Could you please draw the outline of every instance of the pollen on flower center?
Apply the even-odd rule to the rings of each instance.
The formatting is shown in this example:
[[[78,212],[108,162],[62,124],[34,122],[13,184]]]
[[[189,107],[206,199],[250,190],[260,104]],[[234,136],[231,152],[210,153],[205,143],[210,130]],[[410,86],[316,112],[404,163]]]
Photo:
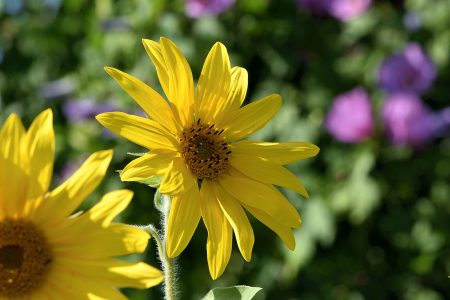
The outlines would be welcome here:
[[[0,297],[12,298],[25,296],[36,290],[44,280],[50,268],[52,259],[52,254],[46,239],[40,230],[33,224],[28,221],[7,219],[0,222]]]
[[[217,130],[214,125],[206,125],[201,123],[200,119],[190,127],[184,129],[180,138],[182,155],[190,169],[198,179],[215,179],[228,168],[228,162],[231,152],[227,142],[221,135],[224,130]]]

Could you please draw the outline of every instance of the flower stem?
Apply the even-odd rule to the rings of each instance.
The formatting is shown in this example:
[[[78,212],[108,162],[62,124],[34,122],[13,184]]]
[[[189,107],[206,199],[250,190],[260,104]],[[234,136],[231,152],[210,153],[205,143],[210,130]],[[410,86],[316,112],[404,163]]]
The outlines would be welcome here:
[[[164,275],[164,300],[176,300],[176,271],[175,273],[176,264],[175,259],[167,257],[166,245],[168,221],[171,199],[170,197],[165,195],[161,195],[161,197],[164,197],[164,208],[161,213],[162,217],[161,221],[162,231],[161,233],[152,225],[145,226],[144,229],[155,238],[157,244],[158,250],[158,255],[161,262],[162,268]]]

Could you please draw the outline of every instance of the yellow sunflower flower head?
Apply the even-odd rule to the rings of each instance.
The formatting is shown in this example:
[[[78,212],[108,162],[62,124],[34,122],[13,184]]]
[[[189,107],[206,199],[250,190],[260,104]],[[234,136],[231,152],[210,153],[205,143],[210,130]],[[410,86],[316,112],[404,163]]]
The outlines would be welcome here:
[[[314,144],[299,142],[273,143],[242,140],[262,127],[275,115],[281,104],[281,97],[275,94],[241,107],[246,95],[248,80],[247,70],[240,67],[231,67],[226,48],[221,42],[214,45],[207,56],[195,92],[191,70],[184,56],[172,41],[162,37],[159,42],[143,39],[144,47],[156,67],[158,77],[169,102],[140,80],[119,70],[110,67],[104,68],[132,98],[139,104],[149,117],[148,119],[119,112],[102,113],[96,119],[104,126],[121,136],[150,150],[147,154],[130,162],[120,175],[123,181],[140,181],[156,176],[162,176],[160,192],[172,196],[167,235],[167,250],[169,257],[178,256],[188,244],[201,217],[208,231],[207,256],[210,273],[213,279],[218,278],[223,272],[230,258],[233,232],[242,255],[246,261],[250,261],[254,242],[254,234],[245,211],[250,213],[276,233],[291,250],[296,246],[291,229],[301,226],[301,220],[297,211],[274,185],[287,187],[307,197],[307,192],[299,180],[282,165],[317,155],[319,149]]]
[[[13,113],[0,129],[0,299],[126,299],[117,288],[125,287],[146,288],[160,283],[163,278],[160,271],[142,262],[136,263],[119,260],[113,257],[143,252],[146,247],[149,237],[147,233],[139,229],[128,225],[112,222],[113,218],[126,208],[132,197],[132,192],[127,190],[119,190],[106,194],[99,203],[85,213],[72,215],[74,211],[86,197],[98,186],[106,171],[112,156],[112,151],[99,151],[90,156],[78,170],[64,183],[52,191],[48,191],[53,171],[55,145],[52,121],[52,112],[48,109],[36,117],[29,129],[25,130],[19,118]]]

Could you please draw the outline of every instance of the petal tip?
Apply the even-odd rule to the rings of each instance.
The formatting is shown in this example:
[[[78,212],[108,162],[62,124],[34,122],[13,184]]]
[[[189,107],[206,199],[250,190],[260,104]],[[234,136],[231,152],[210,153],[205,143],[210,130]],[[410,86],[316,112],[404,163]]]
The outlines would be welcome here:
[[[294,251],[296,247],[296,245],[295,240],[292,244],[290,243],[291,244],[286,244],[286,246],[287,246],[289,250]]]
[[[312,146],[313,150],[313,156],[315,156],[320,152],[320,148],[316,145],[312,144],[313,148]]]
[[[101,159],[107,160],[111,161],[111,160],[113,156],[113,149],[109,149],[105,150],[101,150],[94,153],[97,156]]]
[[[103,122],[108,118],[107,114],[109,113],[101,113],[97,115],[96,114],[95,119],[103,125]]]
[[[53,113],[51,108],[49,108],[45,109],[42,113],[42,115],[46,117],[47,118],[53,118]]]
[[[246,262],[250,262],[252,257],[252,253],[251,252],[249,253],[242,253],[243,257]]]

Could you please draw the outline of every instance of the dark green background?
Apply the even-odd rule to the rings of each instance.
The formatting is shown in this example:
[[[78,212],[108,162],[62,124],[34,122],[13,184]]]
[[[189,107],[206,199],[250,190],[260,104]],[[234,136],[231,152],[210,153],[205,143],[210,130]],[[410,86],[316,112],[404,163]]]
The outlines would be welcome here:
[[[438,79],[422,98],[434,111],[449,106],[450,82],[450,12],[448,0],[377,1],[367,13],[352,22],[342,23],[328,17],[315,17],[296,8],[294,1],[237,0],[238,4],[221,16],[190,20],[184,16],[182,1],[155,0],[87,1],[30,1],[17,14],[11,15],[0,9],[0,118],[2,122],[11,111],[19,113],[27,125],[43,108],[50,107],[54,110],[57,147],[54,186],[60,181],[58,175],[66,164],[99,149],[115,148],[114,161],[102,185],[85,205],[90,206],[106,191],[126,187],[135,191],[134,201],[121,217],[121,221],[136,224],[158,223],[158,214],[153,205],[153,190],[137,183],[121,183],[115,172],[132,159],[125,153],[143,151],[139,147],[121,138],[106,136],[95,119],[77,122],[66,119],[61,110],[65,102],[83,98],[95,98],[99,103],[113,101],[124,111],[139,113],[139,108],[103,70],[103,65],[113,66],[141,78],[157,90],[161,91],[153,66],[141,44],[142,37],[158,40],[163,35],[176,42],[186,55],[197,79],[207,53],[214,42],[220,41],[227,46],[233,65],[240,65],[249,71],[248,102],[272,93],[281,93],[284,102],[276,118],[252,138],[257,140],[310,141],[322,148],[319,156],[290,166],[306,185],[311,197],[308,201],[291,192],[286,193],[303,216],[303,227],[295,231],[297,246],[294,252],[289,251],[271,231],[252,218],[256,239],[252,262],[245,263],[234,244],[232,258],[223,276],[217,282],[210,279],[206,261],[206,231],[202,223],[188,247],[179,258],[179,286],[181,299],[198,299],[212,287],[242,284],[263,287],[257,299],[404,299],[419,300],[450,299],[450,247],[448,243],[450,235],[450,138],[440,138],[419,151],[391,146],[383,134],[378,112],[385,95],[377,86],[377,70],[385,57],[401,50],[410,40],[420,43],[438,66]],[[373,99],[376,127],[373,137],[359,144],[350,145],[337,142],[324,131],[322,123],[333,97],[358,85],[365,87]],[[413,33],[404,28],[403,18],[407,12],[415,12],[422,18],[422,27]],[[126,290],[132,299],[161,299],[160,286],[146,291]],[[72,86],[50,96],[42,92],[55,80],[62,80]],[[155,243],[151,240],[145,260],[156,266]],[[6,0],[0,0],[0,7],[5,7]]]

